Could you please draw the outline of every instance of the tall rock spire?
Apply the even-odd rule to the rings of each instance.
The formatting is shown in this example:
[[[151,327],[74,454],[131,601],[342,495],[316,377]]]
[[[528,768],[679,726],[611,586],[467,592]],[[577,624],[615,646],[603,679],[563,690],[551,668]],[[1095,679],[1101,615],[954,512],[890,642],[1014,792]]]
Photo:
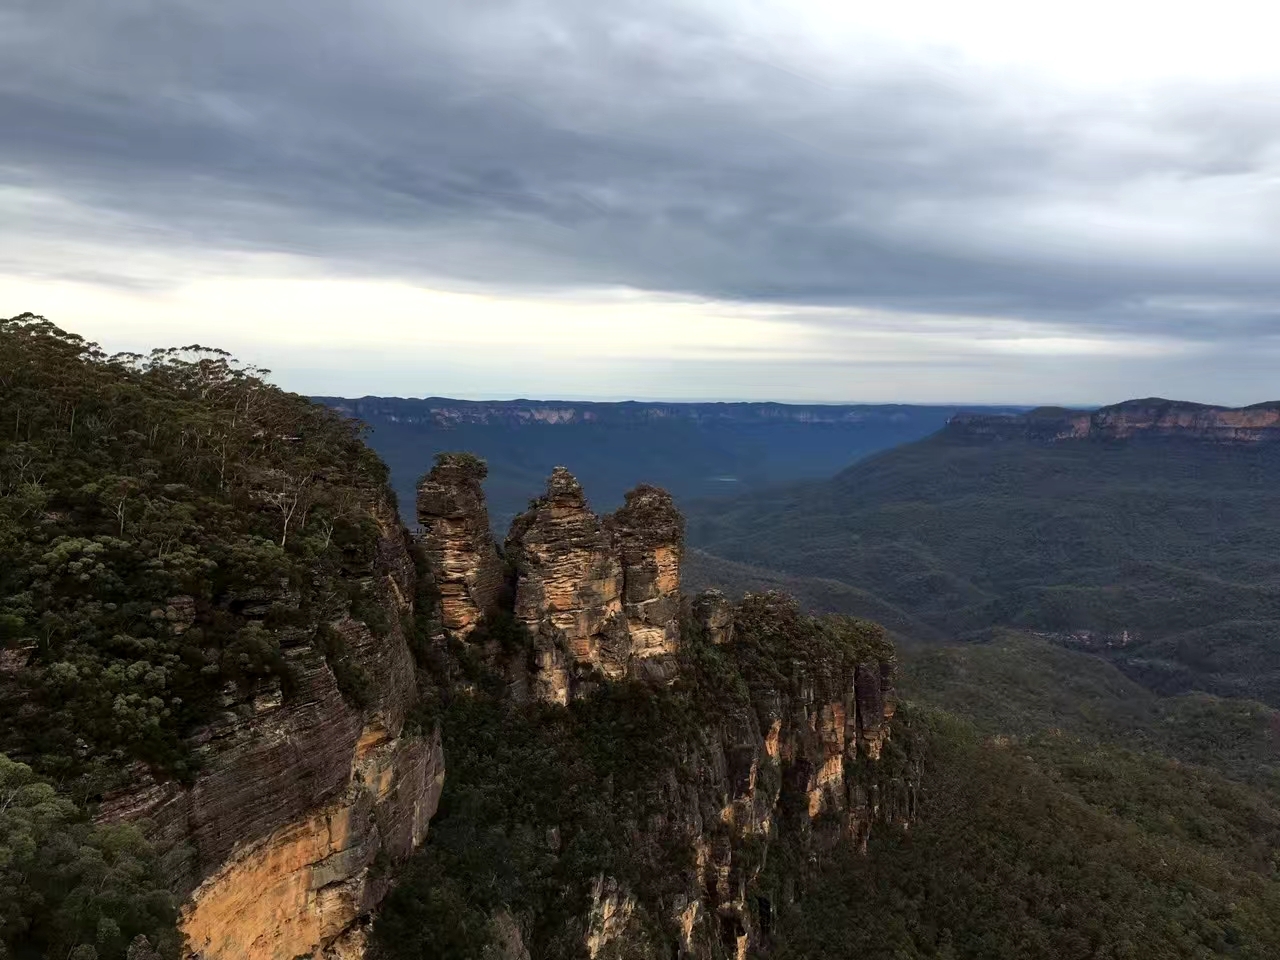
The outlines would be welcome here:
[[[441,595],[441,612],[444,627],[463,637],[474,629],[482,617],[497,606],[503,588],[503,565],[490,529],[488,513],[481,483],[487,474],[487,465],[471,454],[450,453],[437,456],[435,465],[419,486],[417,501],[418,522],[423,529],[422,541],[431,570]]]
[[[680,637],[680,572],[684,546],[684,520],[667,491],[648,485],[640,485],[626,495],[625,505],[604,521],[623,568],[623,606],[635,669],[651,679],[672,679],[674,675],[674,656],[678,649]]]
[[[557,466],[549,479],[546,492],[515,520],[504,547],[517,572],[514,615],[536,637],[534,695],[538,698],[567,703],[573,675],[593,669],[614,680],[625,675],[631,648],[621,601],[623,585],[622,566],[601,520],[590,511],[580,484],[566,468]]]

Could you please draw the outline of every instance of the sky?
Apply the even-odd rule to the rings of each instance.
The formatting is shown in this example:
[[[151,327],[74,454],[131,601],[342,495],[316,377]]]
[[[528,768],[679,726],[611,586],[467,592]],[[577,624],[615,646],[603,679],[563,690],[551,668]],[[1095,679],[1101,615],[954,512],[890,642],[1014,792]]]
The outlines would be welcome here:
[[[1237,405],[1280,397],[1280,10],[1256,0],[1046,0],[910,0],[873,4],[829,0],[88,0],[6,0],[0,7],[0,316],[34,311],[115,351],[197,343],[227,348],[289,389],[325,395],[1041,403],[1102,403],[1153,395]]]

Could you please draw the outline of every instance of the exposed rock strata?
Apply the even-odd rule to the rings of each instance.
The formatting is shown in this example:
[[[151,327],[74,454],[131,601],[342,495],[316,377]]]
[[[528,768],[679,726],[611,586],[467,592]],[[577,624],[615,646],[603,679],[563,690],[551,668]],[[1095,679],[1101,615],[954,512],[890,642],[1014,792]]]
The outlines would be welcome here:
[[[445,627],[462,637],[471,632],[484,615],[495,608],[503,587],[503,566],[490,530],[489,516],[481,484],[488,472],[484,462],[468,454],[443,454],[418,488],[417,516],[424,533],[422,539],[428,563],[440,594],[441,617]]]
[[[195,955],[205,957],[283,960],[317,952],[363,955],[359,921],[374,910],[389,888],[390,875],[373,870],[375,858],[382,852],[394,862],[405,859],[424,839],[443,785],[443,758],[439,739],[404,738],[386,741],[384,730],[369,731],[358,746],[353,776],[342,796],[331,804],[281,828],[238,854],[197,888],[182,909],[181,926]]]
[[[615,514],[602,520],[589,509],[581,485],[565,468],[557,466],[543,495],[515,520],[505,543],[505,555],[516,571],[514,614],[536,640],[531,688],[534,698],[563,704],[594,675],[610,680],[632,675],[667,681],[674,676],[674,655],[679,643],[680,562],[683,550],[683,520],[666,492],[645,485],[627,494],[626,504]]]
[[[180,920],[195,955],[210,960],[288,960],[301,955],[353,955],[361,935],[358,925],[386,892],[386,879],[374,877],[369,867],[380,853],[391,862],[404,859],[422,839],[441,790],[443,762],[439,740],[404,733],[405,718],[417,695],[415,667],[401,623],[412,612],[416,574],[406,534],[390,504],[378,501],[366,509],[380,531],[371,585],[388,623],[386,636],[375,636],[364,623],[348,617],[326,626],[340,636],[350,662],[362,671],[374,696],[365,708],[354,707],[340,692],[334,673],[304,627],[282,649],[292,680],[287,697],[276,682],[248,692],[228,688],[223,715],[193,736],[192,745],[202,767],[193,785],[154,781],[140,768],[134,788],[106,799],[99,815],[103,821],[146,819],[151,837],[163,851],[171,885],[185,899]],[[259,595],[239,600],[250,617],[288,599],[286,585],[263,585]],[[176,630],[184,626],[184,604],[176,602],[172,618]]]
[[[769,844],[782,841],[817,846],[846,843],[864,850],[874,823],[904,826],[915,816],[917,770],[886,766],[881,759],[895,707],[891,659],[872,659],[850,666],[822,660],[799,659],[784,667],[776,683],[758,686],[751,708],[729,713],[689,744],[687,776],[660,785],[659,818],[646,826],[641,843],[682,836],[692,849],[694,865],[684,893],[673,898],[666,921],[677,931],[679,956],[751,956],[764,946],[770,899],[758,887]],[[614,944],[620,954],[643,953],[636,897],[617,882],[603,877],[594,885],[584,941],[592,957]],[[726,604],[734,616],[740,611],[721,596],[704,594],[693,599],[689,608],[707,640],[720,636],[733,656],[732,631],[723,623]],[[776,604],[784,618],[802,616],[788,597],[769,595],[747,599],[744,604]]]
[[[1176,438],[1221,443],[1251,444],[1280,440],[1280,403],[1267,403],[1241,408],[1226,408],[1154,398],[1128,401],[1091,412],[1058,408],[1041,408],[1018,416],[998,416],[979,414],[958,414],[949,422],[948,433],[954,436],[978,439],[1017,439],[1051,443],[1072,440],[1125,440],[1143,437]]]
[[[641,485],[627,494],[624,505],[606,520],[606,527],[621,561],[623,576],[623,609],[631,644],[631,655],[636,668],[654,679],[669,679],[674,670],[674,657],[678,650],[680,637],[680,570],[684,541],[684,520],[667,492],[649,485]]]

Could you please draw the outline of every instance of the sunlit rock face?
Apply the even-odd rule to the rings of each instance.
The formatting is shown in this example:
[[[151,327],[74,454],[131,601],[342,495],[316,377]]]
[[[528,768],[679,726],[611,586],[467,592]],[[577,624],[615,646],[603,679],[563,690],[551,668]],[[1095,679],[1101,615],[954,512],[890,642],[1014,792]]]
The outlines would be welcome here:
[[[680,567],[683,551],[684,522],[666,491],[641,485],[627,495],[624,507],[603,520],[590,510],[580,484],[566,469],[558,466],[549,479],[546,492],[515,520],[505,543],[505,556],[515,569],[514,615],[535,638],[534,673],[530,687],[534,698],[566,704],[577,686],[594,675],[607,679],[636,676],[667,682],[675,676],[674,655],[679,646]]]
[[[549,479],[545,494],[515,520],[505,543],[506,556],[516,569],[515,616],[537,640],[536,668],[533,689],[536,698],[566,704],[575,675],[592,669],[613,680],[626,674],[630,653],[630,639],[622,606],[623,568],[602,522],[588,507],[581,485],[566,469],[558,466]]]
[[[141,820],[163,856],[171,887],[184,898],[179,920],[192,956],[210,960],[288,960],[300,956],[360,957],[366,922],[387,890],[387,876],[372,869],[376,857],[391,865],[406,858],[424,838],[443,784],[444,762],[438,736],[405,732],[405,718],[418,697],[416,669],[403,626],[412,619],[417,574],[405,532],[389,501],[365,505],[380,532],[372,573],[372,589],[388,626],[381,636],[350,616],[324,626],[340,635],[350,660],[368,678],[369,702],[357,707],[344,696],[324,655],[309,638],[319,624],[299,629],[296,644],[281,646],[292,678],[287,692],[275,680],[245,691],[228,688],[220,717],[191,737],[200,772],[192,784],[156,780],[139,768],[132,788],[104,798],[99,819],[106,822]],[[262,586],[261,607],[288,600],[283,585]],[[184,629],[180,604],[174,604],[173,629]]]
[[[488,512],[481,484],[487,474],[485,462],[466,454],[443,454],[420,485],[417,500],[417,518],[424,532],[421,542],[440,596],[441,617],[444,627],[462,637],[470,633],[484,616],[496,607],[503,585],[503,567],[491,532]]]
[[[289,960],[302,955],[363,955],[363,920],[371,914],[389,888],[390,875],[372,869],[380,852],[394,862],[404,859],[424,840],[443,785],[444,763],[439,739],[403,738],[389,741],[384,730],[370,730],[358,743],[350,782],[340,799],[282,828],[238,853],[194,892],[182,909],[180,923],[193,956],[250,960]]]

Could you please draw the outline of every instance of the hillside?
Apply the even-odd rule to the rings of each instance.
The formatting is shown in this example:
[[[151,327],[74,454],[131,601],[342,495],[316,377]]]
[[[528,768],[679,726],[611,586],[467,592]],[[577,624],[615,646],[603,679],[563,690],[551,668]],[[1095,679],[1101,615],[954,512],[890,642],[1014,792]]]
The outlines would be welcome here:
[[[546,401],[474,401],[367,397],[359,399],[317,398],[322,402],[369,425],[368,441],[391,470],[392,482],[402,507],[413,503],[417,481],[430,467],[437,453],[467,450],[485,459],[490,467],[486,490],[496,530],[505,531],[555,466],[566,465],[590,489],[596,505],[609,509],[621,504],[623,493],[640,481],[661,485],[679,500],[748,490],[770,483],[824,477],[869,454],[926,436],[940,428],[959,407],[894,405],[799,405],[772,403],[682,403]]]
[[[115,357],[33,315],[0,320],[0,713],[0,956],[153,959],[191,949],[210,957],[295,955],[360,937],[358,921],[386,887],[368,868],[403,861],[421,839],[439,794],[442,763],[438,736],[405,723],[420,694],[413,659],[417,581],[409,540],[394,514],[385,467],[362,442],[354,425],[321,406],[276,388],[220,351],[194,347]]]
[[[1264,405],[1240,413],[1142,400],[1088,414],[1040,411],[1025,417],[961,417],[934,436],[860,462],[828,480],[777,488],[729,500],[691,505],[690,541],[713,555],[795,576],[827,578],[857,588],[953,637],[971,636],[1001,625],[1030,628],[1112,656],[1133,675],[1166,693],[1195,688],[1280,702],[1280,450],[1265,424],[1242,433],[1241,417],[1274,423],[1275,410]]]
[[[350,420],[272,385],[219,351],[196,347],[117,357],[27,314],[0,322],[0,954],[19,960],[435,960],[628,960],[867,957],[895,960],[1273,957],[1280,953],[1280,798],[1276,785],[1276,712],[1259,704],[1203,696],[1161,698],[1099,659],[1035,636],[994,632],[988,644],[894,648],[893,638],[929,629],[914,613],[835,580],[780,575],[688,551],[684,520],[667,491],[641,483],[612,514],[596,514],[575,476],[558,468],[498,541],[482,489],[488,467],[473,454],[442,455],[415,493],[420,536],[411,540],[393,507],[385,469]],[[748,594],[736,602],[690,585],[727,577]],[[815,616],[777,588],[793,589],[825,613]]]

